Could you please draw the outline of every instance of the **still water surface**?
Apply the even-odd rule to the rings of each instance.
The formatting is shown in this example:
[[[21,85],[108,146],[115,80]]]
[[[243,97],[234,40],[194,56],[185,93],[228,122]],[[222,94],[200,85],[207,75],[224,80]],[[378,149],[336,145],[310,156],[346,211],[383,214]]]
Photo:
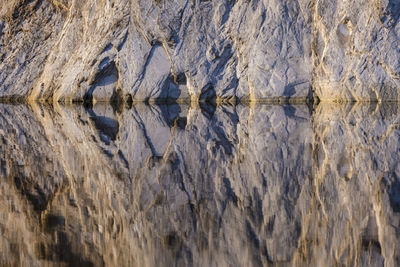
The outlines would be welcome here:
[[[263,104],[230,106],[192,105],[150,105],[140,104],[117,108],[107,105],[97,105],[93,107],[73,106],[12,105],[0,104],[0,265],[40,266],[45,265],[74,266],[78,265],[95,266],[334,266],[398,266],[400,262],[400,106],[396,103],[380,104],[321,104],[315,107],[303,105],[285,106]]]

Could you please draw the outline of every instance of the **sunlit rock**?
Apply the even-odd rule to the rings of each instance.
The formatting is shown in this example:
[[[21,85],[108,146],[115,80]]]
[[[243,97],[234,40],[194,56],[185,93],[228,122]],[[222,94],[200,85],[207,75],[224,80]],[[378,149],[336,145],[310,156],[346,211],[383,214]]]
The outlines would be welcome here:
[[[14,99],[18,97],[68,102],[72,100],[107,101],[116,97],[136,100],[176,98],[207,99],[215,97],[230,98],[234,97],[252,99],[268,97],[303,98],[310,96],[312,71],[311,56],[312,28],[312,6],[309,1],[207,1],[188,1],[184,0],[166,1],[123,0],[119,1],[8,1],[0,9],[0,96]]]
[[[88,1],[65,0],[59,1],[30,1],[14,0],[4,2],[0,8],[0,97],[10,99],[23,98],[59,101],[83,100],[90,101],[106,101],[116,99],[178,99],[239,98],[255,100],[261,98],[301,99],[317,97],[322,100],[387,100],[399,99],[398,95],[400,68],[399,32],[400,2],[392,0],[374,1],[316,1],[310,0],[288,1],[234,1],[230,0],[212,1],[188,1],[184,0],[164,1],[149,0]]]

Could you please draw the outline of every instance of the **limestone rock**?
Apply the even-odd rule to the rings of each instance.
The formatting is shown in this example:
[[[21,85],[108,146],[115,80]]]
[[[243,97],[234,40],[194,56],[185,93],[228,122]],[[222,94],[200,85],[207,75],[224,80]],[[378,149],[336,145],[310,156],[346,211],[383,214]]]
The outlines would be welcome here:
[[[311,95],[311,43],[312,39],[311,8],[309,1],[199,1],[180,0],[170,1],[125,0],[117,1],[46,1],[42,0],[28,1],[4,2],[0,15],[0,96],[60,101],[83,100],[110,100],[114,97],[137,100],[176,98],[209,99],[217,96],[223,98],[304,98]]]
[[[316,94],[323,100],[399,100],[400,72],[400,48],[399,43],[400,25],[399,21],[400,13],[400,1],[394,0],[380,0],[378,1],[316,1],[314,20],[314,77]]]
[[[213,1],[189,0],[159,1],[153,0],[85,1],[69,0],[55,1],[37,0],[31,1],[16,0],[3,2],[0,14],[0,98],[15,98],[45,99],[55,101],[87,100],[104,101],[115,100],[184,99],[205,100],[216,97],[250,99],[268,98],[301,99],[316,97],[322,100],[399,100],[398,93],[400,70],[399,27],[400,4],[397,0],[357,1],[316,1],[310,0],[288,1],[233,0]]]
[[[216,97],[250,99],[268,98],[301,99],[317,97],[323,100],[398,100],[400,69],[399,29],[400,3],[396,0],[357,1],[311,0],[236,1],[230,0],[215,1],[189,0],[160,1],[152,0],[85,1],[69,0],[56,1],[40,0],[15,0],[2,3],[0,14],[0,98],[15,98],[45,99],[55,101],[88,100],[105,101],[117,99],[133,100],[166,99],[184,99],[205,100]]]

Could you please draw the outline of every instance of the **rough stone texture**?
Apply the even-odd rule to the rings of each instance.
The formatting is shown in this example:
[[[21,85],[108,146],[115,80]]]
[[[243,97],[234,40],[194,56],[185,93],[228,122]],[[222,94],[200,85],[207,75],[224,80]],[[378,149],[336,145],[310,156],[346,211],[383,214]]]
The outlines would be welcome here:
[[[175,98],[209,99],[217,96],[225,99],[240,98],[304,98],[311,95],[312,66],[311,61],[312,21],[312,4],[306,0],[243,1],[224,0],[220,1],[181,0],[167,1],[129,0],[113,1],[76,1],[23,0],[19,1],[2,1],[0,9],[0,97],[25,97],[58,101],[83,100],[110,100],[114,97],[137,100]]]
[[[398,150],[400,137],[398,105],[319,105],[312,113],[307,106],[282,106],[260,105],[248,106],[172,105],[151,106],[138,104],[131,107],[114,109],[110,106],[96,105],[92,108],[31,105],[0,105],[0,264],[40,266],[44,264],[130,266],[258,266],[268,265],[327,266],[343,265],[354,266],[398,266],[400,262],[399,235],[400,219]]]
[[[185,0],[163,1],[155,0],[82,1],[74,0],[2,0],[0,7],[0,97],[13,98],[47,99],[56,101],[132,99],[137,100],[176,98],[207,99],[217,96],[224,99],[295,98],[317,97],[323,100],[399,100],[400,56],[399,38],[400,24],[400,2],[396,0],[353,1],[319,0],[263,0],[242,1],[224,0],[219,1]]]
[[[2,0],[0,10],[0,97],[42,99],[57,101],[126,99],[132,100],[191,98],[205,100],[216,96],[223,99],[296,98],[317,97],[323,100],[399,100],[400,57],[399,34],[400,1],[396,0],[353,1],[321,0],[263,0],[242,1],[226,0],[217,1],[189,0],[160,1],[156,0],[81,1],[75,0]]]
[[[314,77],[316,94],[323,100],[399,100],[400,74],[400,0],[374,0],[346,1],[328,0],[326,1],[316,1],[314,20],[314,42],[313,46],[314,56]]]

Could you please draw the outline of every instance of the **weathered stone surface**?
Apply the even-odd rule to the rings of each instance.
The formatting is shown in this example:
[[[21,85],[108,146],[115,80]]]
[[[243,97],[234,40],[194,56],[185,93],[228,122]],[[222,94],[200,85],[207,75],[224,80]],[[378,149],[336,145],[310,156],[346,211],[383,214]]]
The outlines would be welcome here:
[[[225,0],[221,1],[181,0],[168,1],[128,0],[111,1],[43,0],[16,0],[2,2],[0,9],[0,97],[21,97],[33,99],[46,99],[55,101],[88,100],[133,99],[138,100],[176,98],[208,99],[213,97],[254,99],[265,98],[306,98],[317,97],[323,100],[397,100],[400,74],[399,22],[400,12],[400,2],[396,0],[356,1],[322,1],[318,0],[278,1],[241,1]]]
[[[399,18],[400,14],[400,0],[354,1],[341,1],[331,0],[329,1],[316,1],[314,20],[314,43],[313,47],[314,55],[314,77],[316,94],[323,100],[399,100],[400,72],[400,44],[399,40],[400,28]]]
[[[0,9],[0,97],[28,97],[32,99],[46,99],[55,101],[86,100],[134,99],[138,100],[176,98],[206,99],[214,97],[255,99],[264,98],[306,98],[317,97],[323,100],[390,100],[399,99],[398,92],[400,73],[399,23],[400,11],[400,2],[396,0],[357,1],[315,0],[234,1],[230,0],[213,1],[189,0],[160,1],[152,0],[85,1],[69,0],[16,0],[2,2]]]
[[[136,100],[176,98],[208,99],[216,96],[224,98],[234,97],[255,99],[268,97],[303,98],[311,95],[311,76],[312,6],[309,1],[234,1],[230,0],[218,1],[183,0],[167,1],[128,0],[114,1],[50,1],[40,0],[3,1],[0,16],[0,96],[5,97],[17,96],[58,101],[89,99],[100,100],[110,100],[114,96]]]
[[[398,266],[399,262],[399,174],[398,157],[400,134],[398,127],[399,116],[397,104],[351,106],[319,105],[312,114],[307,106],[273,106],[269,105],[239,106],[201,106],[169,105],[150,106],[142,104],[116,109],[105,105],[66,107],[56,105],[52,108],[35,104],[30,106],[0,105],[0,247],[0,263],[29,265],[66,264],[160,266],[233,266],[260,266],[268,264],[323,266],[344,265]]]

